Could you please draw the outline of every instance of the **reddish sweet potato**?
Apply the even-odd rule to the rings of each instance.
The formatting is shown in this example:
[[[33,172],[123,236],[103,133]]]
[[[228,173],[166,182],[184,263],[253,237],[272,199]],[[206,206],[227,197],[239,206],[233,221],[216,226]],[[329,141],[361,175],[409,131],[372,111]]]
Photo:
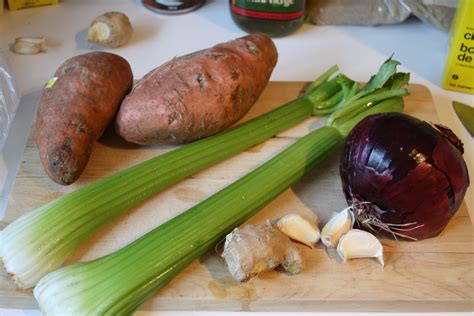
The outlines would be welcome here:
[[[94,141],[100,137],[106,127],[113,119],[122,100],[133,84],[133,76],[130,66],[126,60],[119,56],[104,52],[93,52],[74,57],[64,62],[55,73],[56,80],[54,84],[48,84],[44,89],[36,116],[36,127],[35,136],[40,155],[41,162],[45,171],[52,180],[63,185],[71,184],[80,176],[88,161]]]
[[[200,51],[174,59],[151,71],[135,85],[132,91],[123,101],[116,118],[116,129],[119,135],[131,142],[142,144],[168,143],[173,144],[192,141],[222,131],[240,119],[257,100],[267,83],[277,60],[277,51],[271,39],[262,35],[249,35]]]

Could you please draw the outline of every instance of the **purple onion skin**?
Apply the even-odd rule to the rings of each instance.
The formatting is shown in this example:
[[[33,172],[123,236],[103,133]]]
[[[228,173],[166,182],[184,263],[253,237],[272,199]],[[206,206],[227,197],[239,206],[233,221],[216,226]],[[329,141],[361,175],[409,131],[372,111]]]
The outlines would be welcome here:
[[[349,204],[360,201],[371,202],[387,212],[372,214],[385,223],[396,224],[416,223],[423,226],[412,230],[402,231],[404,235],[420,240],[436,236],[443,230],[460,206],[469,185],[469,179],[467,167],[462,155],[462,143],[449,129],[443,128],[438,130],[426,122],[402,113],[382,113],[368,117],[355,126],[348,136],[343,152],[340,165],[340,171],[344,193]],[[366,226],[360,228],[368,230]]]

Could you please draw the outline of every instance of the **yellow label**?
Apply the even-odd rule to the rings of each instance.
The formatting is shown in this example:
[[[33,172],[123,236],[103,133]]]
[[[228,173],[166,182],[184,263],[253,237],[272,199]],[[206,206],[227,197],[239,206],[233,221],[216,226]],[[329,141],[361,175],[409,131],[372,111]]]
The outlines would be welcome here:
[[[446,64],[443,83],[444,88],[451,90],[474,94],[474,0],[463,0],[458,2],[458,7],[452,30],[450,42],[450,47]]]
[[[46,84],[44,88],[44,89],[48,89],[52,87],[53,87],[56,82],[58,78],[59,77],[54,77],[50,79]]]
[[[60,0],[9,0],[7,1],[9,10],[15,10],[27,8],[32,7],[48,5],[54,4],[58,4]]]

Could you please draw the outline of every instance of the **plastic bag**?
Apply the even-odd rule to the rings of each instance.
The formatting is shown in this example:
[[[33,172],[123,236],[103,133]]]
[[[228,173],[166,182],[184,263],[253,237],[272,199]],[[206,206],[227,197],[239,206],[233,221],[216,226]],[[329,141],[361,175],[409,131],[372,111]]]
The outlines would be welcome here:
[[[344,24],[367,25],[393,24],[402,22],[409,17],[410,13],[408,8],[400,4],[398,0],[335,0],[319,0],[315,1],[309,1],[309,13],[308,17],[312,23],[321,25]]]
[[[5,144],[6,139],[11,125],[16,113],[20,99],[20,96],[6,58],[0,51],[0,152],[1,152]]]
[[[457,0],[400,0],[400,2],[406,6],[412,13],[415,16],[421,20],[430,24],[441,30],[445,31],[449,31],[455,14],[457,4]]]
[[[437,28],[445,31],[449,31],[455,12],[457,0],[356,0],[316,0],[314,1],[308,1],[309,9],[307,19],[314,24],[326,25],[341,24],[364,25],[372,26],[376,25],[401,23],[407,19],[411,14],[425,22],[429,23]]]

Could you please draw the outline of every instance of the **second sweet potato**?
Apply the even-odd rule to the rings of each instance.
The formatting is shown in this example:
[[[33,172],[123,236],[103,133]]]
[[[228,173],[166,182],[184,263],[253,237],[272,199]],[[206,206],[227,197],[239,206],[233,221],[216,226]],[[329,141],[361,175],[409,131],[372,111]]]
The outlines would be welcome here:
[[[200,51],[174,59],[151,71],[135,85],[132,91],[124,100],[116,117],[116,131],[128,141],[140,144],[150,144],[165,143],[174,144],[192,141],[222,131],[240,119],[255,103],[268,82],[277,60],[277,51],[271,39],[262,35],[249,35]]]

